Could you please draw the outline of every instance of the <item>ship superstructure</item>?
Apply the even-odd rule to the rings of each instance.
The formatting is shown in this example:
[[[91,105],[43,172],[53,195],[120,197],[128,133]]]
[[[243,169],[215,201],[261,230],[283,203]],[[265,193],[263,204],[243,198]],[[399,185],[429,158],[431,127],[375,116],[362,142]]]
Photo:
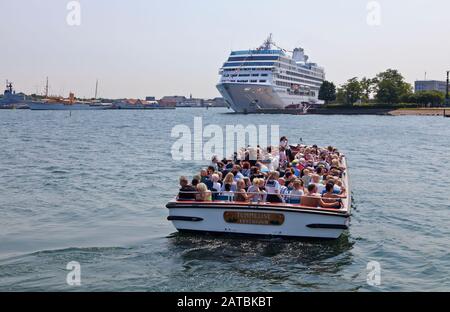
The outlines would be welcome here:
[[[297,48],[292,51],[288,51],[278,47],[269,36],[262,46],[253,50],[232,51],[228,59],[220,70],[221,78],[217,88],[232,109],[239,113],[248,113],[274,109],[274,110],[295,107],[299,108],[314,105],[324,104],[318,98],[319,89],[325,79],[324,69],[315,63],[310,62],[303,48]]]

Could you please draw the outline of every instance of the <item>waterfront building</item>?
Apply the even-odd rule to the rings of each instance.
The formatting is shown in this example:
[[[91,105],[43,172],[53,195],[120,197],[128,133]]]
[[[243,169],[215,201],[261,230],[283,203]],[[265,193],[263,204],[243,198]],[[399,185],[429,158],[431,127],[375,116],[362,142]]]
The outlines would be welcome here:
[[[190,97],[181,102],[180,101],[177,105],[177,107],[202,107],[205,105],[204,101],[205,103],[204,99],[197,98],[193,98],[192,94],[191,93]]]
[[[420,81],[415,81],[415,92],[426,91],[437,91],[441,92],[445,94],[446,92],[447,87],[447,83],[445,81],[429,80],[418,80]]]
[[[186,97],[184,96],[165,96],[158,101],[161,107],[175,107],[179,105],[179,103],[180,103],[186,100]]]

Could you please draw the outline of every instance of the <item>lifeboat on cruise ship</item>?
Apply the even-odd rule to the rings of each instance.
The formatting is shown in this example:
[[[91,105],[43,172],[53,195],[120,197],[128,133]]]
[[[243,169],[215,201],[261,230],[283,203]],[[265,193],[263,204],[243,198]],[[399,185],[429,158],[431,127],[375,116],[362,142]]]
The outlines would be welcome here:
[[[341,209],[322,208],[318,206],[305,205],[304,202],[309,202],[305,196],[297,203],[288,200],[284,203],[254,202],[236,202],[220,196],[213,201],[204,202],[196,201],[182,201],[177,198],[167,204],[169,211],[168,220],[172,222],[176,229],[181,232],[244,235],[273,237],[302,238],[337,239],[349,228],[351,213],[351,194],[349,182],[347,163],[344,156],[341,162],[346,169],[342,175],[342,181],[347,191],[347,197],[341,199]]]

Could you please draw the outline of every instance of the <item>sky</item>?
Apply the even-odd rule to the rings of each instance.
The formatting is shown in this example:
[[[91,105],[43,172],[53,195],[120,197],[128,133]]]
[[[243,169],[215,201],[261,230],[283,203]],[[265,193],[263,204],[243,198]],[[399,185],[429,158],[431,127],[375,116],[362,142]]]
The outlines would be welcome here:
[[[304,47],[311,61],[318,63],[325,68],[328,80],[341,84],[351,77],[371,77],[389,68],[398,69],[411,84],[417,79],[424,79],[426,71],[428,79],[444,80],[446,70],[450,70],[450,0],[381,0],[377,1],[357,0],[225,0],[80,0],[80,25],[70,26],[66,18],[75,11],[67,9],[68,0],[0,0],[0,79],[14,81],[16,90],[28,93],[43,93],[46,77],[49,77],[51,95],[67,95],[71,91],[80,97],[94,97],[95,83],[99,79],[99,96],[107,98],[142,98],[148,96],[180,95],[209,98],[220,96],[215,86],[219,79],[219,69],[231,51],[258,47],[271,32],[277,45],[289,50],[299,46]]]

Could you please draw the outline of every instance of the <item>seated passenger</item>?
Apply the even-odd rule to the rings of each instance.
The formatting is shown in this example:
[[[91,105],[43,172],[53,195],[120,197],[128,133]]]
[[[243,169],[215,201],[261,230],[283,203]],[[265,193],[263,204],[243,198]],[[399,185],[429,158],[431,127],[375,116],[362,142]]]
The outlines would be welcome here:
[[[196,189],[197,186],[200,182],[200,178],[198,176],[194,176],[191,183],[194,188]]]
[[[260,179],[259,180],[258,186],[260,190],[260,191],[262,194],[262,200],[263,202],[267,202],[267,194],[266,190],[265,185],[266,182],[265,182],[264,178]]]
[[[291,200],[298,201],[300,201],[302,196],[304,196],[305,192],[304,194],[303,181],[301,180],[295,180],[293,184],[294,189],[290,192],[289,196]]]
[[[336,194],[334,190],[334,186],[332,183],[328,183],[326,186],[325,193],[322,194],[322,198],[323,197],[325,202],[327,202],[326,198],[327,199],[334,199],[335,202],[335,199],[339,199],[346,198],[346,194]]]
[[[203,169],[200,171],[201,183],[205,183],[205,182],[208,178],[208,171],[205,169]]]
[[[220,192],[222,188],[222,186],[220,182],[219,183],[220,178],[218,174],[213,174],[211,177],[211,179],[213,183],[211,191],[216,192]]]
[[[268,202],[277,203],[281,203],[284,201],[283,200],[280,193],[281,191],[281,187],[278,181],[279,177],[279,173],[275,171],[274,171],[269,174],[269,175],[268,179],[265,185],[265,187],[267,194],[268,194],[267,199]]]
[[[245,181],[241,179],[237,183],[237,189],[235,193],[234,200],[234,201],[239,202],[248,202],[252,197],[252,195],[248,195],[245,189]]]
[[[220,162],[217,155],[214,155],[211,160],[211,165],[214,169],[214,171],[218,171],[220,168],[219,164]]]
[[[270,172],[267,166],[266,166],[259,161],[258,161],[255,166],[258,167],[259,171],[264,174],[268,173]]]
[[[234,180],[234,174],[230,172],[225,177],[223,181],[222,189],[221,190],[222,192],[225,191],[225,186],[226,184],[230,184],[231,188],[231,191],[236,191],[236,182]]]
[[[194,200],[196,199],[196,195],[197,189],[189,184],[187,178],[183,176],[181,176],[179,182],[181,187],[179,192],[178,199],[179,200],[186,200],[184,201]]]
[[[318,189],[317,192],[321,194],[325,189],[325,185],[322,184],[320,180],[320,176],[317,174],[313,174],[311,180],[310,184],[314,184],[316,185]]]
[[[342,190],[336,183],[337,180],[333,177],[332,176],[328,176],[327,179],[326,184],[332,184],[333,186],[333,190],[334,194],[338,195],[341,194]],[[326,190],[323,190],[321,193],[322,195],[326,193]]]
[[[241,174],[242,173],[244,177],[250,177],[251,173],[250,167],[251,169],[251,167],[249,162],[244,162],[242,166],[242,170]]]
[[[197,190],[198,192],[196,196],[196,200],[199,201],[212,201],[212,195],[211,191],[207,188],[206,184],[202,183],[201,183],[197,185]]]
[[[248,188],[247,193],[250,195],[252,195],[252,202],[263,202],[265,199],[265,195],[264,191],[261,190],[259,186],[261,180],[257,178],[256,177],[253,181],[253,185],[252,185]]]
[[[251,183],[250,178],[246,177],[243,178],[243,179],[245,183],[245,188],[247,191],[249,187],[252,186],[252,181]]]
[[[314,184],[310,184],[308,187],[308,195],[301,198],[301,205],[307,207],[311,207],[316,208],[320,207],[325,208],[331,208],[340,209],[342,204],[338,201],[334,201],[333,203],[329,202],[325,202],[322,200],[321,195],[317,193],[317,188]]]
[[[256,178],[262,179],[264,178],[264,174],[261,173],[259,169],[259,167],[255,166],[251,167],[251,169],[250,180],[252,181]]]
[[[310,183],[312,178],[311,175],[311,171],[309,169],[305,169],[304,168],[303,173],[301,180],[302,179],[304,183],[304,185],[308,186]]]
[[[290,192],[287,186],[286,185],[286,180],[283,178],[279,178],[278,181],[280,185],[281,189],[280,188],[280,193],[282,196],[283,202],[287,202],[289,200],[289,196],[288,196]]]
[[[213,186],[213,181],[212,183],[211,177],[214,172],[213,166],[212,168],[211,166],[206,169],[201,170],[201,183],[207,184],[206,185],[209,190],[212,190]]]
[[[234,199],[234,192],[231,191],[231,184],[224,184],[224,191],[221,192],[221,195],[224,196],[228,197],[229,200]]]
[[[232,172],[234,176],[234,181],[236,182],[244,178],[244,176],[241,172],[241,167],[239,165],[235,165],[232,170]]]

